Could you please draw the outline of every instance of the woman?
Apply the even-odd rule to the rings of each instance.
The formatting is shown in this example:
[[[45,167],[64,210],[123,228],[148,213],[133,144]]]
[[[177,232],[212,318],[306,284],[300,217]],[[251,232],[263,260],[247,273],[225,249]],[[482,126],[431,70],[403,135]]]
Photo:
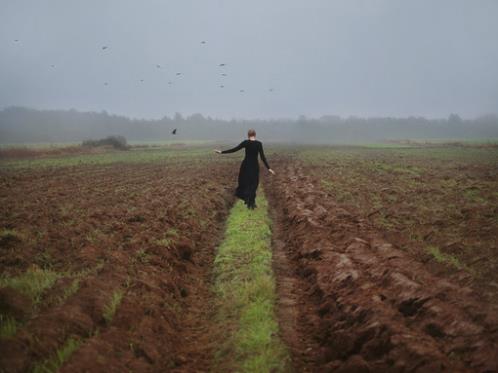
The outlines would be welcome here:
[[[256,208],[255,200],[256,196],[256,192],[259,182],[259,173],[258,152],[269,173],[276,174],[270,167],[264,154],[262,143],[256,140],[256,132],[253,128],[248,131],[248,140],[244,140],[237,146],[231,149],[222,151],[218,150],[215,150],[216,153],[222,154],[233,153],[245,147],[245,157],[241,165],[238,180],[238,186],[235,193],[238,198],[243,199],[248,208],[252,209]]]

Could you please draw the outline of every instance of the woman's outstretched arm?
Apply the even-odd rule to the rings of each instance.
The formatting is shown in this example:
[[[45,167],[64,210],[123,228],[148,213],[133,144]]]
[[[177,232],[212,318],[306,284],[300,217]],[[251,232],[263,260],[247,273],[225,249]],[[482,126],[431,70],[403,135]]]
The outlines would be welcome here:
[[[242,141],[240,144],[235,147],[234,148],[222,151],[221,150],[221,154],[232,153],[237,151],[243,148],[245,144],[245,141]]]
[[[260,145],[259,152],[261,159],[265,165],[268,170],[273,174],[274,174],[274,172],[270,167],[265,156],[262,143]]]
[[[267,169],[270,169],[270,167],[268,163],[263,150],[263,146],[261,142],[259,149],[259,152],[261,160],[262,160],[265,165]]]

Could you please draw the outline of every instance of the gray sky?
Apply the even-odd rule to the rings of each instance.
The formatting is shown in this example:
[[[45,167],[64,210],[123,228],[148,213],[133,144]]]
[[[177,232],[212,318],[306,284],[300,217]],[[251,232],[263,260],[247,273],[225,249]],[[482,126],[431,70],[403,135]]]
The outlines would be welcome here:
[[[294,117],[301,114],[314,117],[327,114],[369,116],[397,116],[420,115],[445,118],[451,111],[467,117],[498,111],[498,0],[234,0],[0,0],[0,107],[15,105],[43,108],[106,111],[133,117],[156,118],[180,112],[184,114],[200,113],[223,118],[257,118]]]

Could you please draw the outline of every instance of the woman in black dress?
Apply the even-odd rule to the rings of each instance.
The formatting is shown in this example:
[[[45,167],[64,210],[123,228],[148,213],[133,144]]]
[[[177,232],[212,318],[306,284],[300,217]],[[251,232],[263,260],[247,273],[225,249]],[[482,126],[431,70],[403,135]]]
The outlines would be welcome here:
[[[259,182],[259,171],[258,154],[260,155],[261,159],[270,173],[274,174],[274,172],[269,165],[264,154],[262,143],[256,140],[256,134],[255,130],[251,129],[248,132],[248,140],[244,140],[237,146],[231,149],[222,151],[216,149],[215,152],[220,154],[233,153],[245,147],[245,157],[241,164],[238,179],[238,186],[235,193],[237,197],[243,200],[249,209],[254,209],[256,206],[255,202],[256,192]]]

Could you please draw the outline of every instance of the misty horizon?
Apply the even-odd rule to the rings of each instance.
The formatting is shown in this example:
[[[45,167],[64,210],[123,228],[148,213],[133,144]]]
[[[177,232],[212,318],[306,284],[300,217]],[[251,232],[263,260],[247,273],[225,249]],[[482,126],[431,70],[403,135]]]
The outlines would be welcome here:
[[[463,120],[474,120],[485,117],[496,117],[498,120],[498,111],[481,113],[480,115],[466,117],[457,112],[451,112],[446,115],[435,117],[420,115],[397,116],[393,115],[363,116],[353,114],[345,115],[341,115],[334,113],[328,113],[318,116],[309,116],[301,114],[295,116],[279,117],[218,117],[195,111],[187,113],[179,112],[175,112],[171,114],[166,114],[155,117],[137,117],[129,116],[123,113],[111,112],[105,109],[91,110],[80,110],[76,108],[41,108],[16,105],[10,105],[12,106],[0,107],[0,112],[19,109],[24,110],[30,110],[40,112],[76,112],[84,114],[102,114],[110,116],[126,118],[131,121],[159,121],[165,118],[174,118],[179,115],[183,118],[195,117],[199,115],[207,119],[230,122],[231,121],[295,121],[305,117],[308,120],[319,120],[325,118],[337,118],[341,120],[354,119],[368,120],[369,119],[407,119],[412,118],[423,119],[431,121],[444,120],[448,119],[450,116],[455,115],[459,117]]]
[[[295,118],[271,119],[253,119],[225,120],[200,114],[184,115],[177,113],[173,116],[164,116],[159,119],[132,119],[128,117],[110,114],[106,111],[96,112],[82,112],[75,110],[38,110],[19,107],[11,107],[0,112],[0,144],[46,142],[80,142],[84,140],[102,138],[112,135],[124,136],[128,140],[138,141],[162,140],[175,141],[196,140],[233,141],[245,136],[249,128],[254,128],[265,141],[301,143],[319,143],[323,144],[344,143],[380,142],[405,139],[427,139],[494,140],[498,139],[498,115],[481,116],[474,119],[465,119],[456,114],[450,114],[447,118],[429,119],[422,117],[407,117],[403,118],[385,117],[342,117],[331,115],[314,118],[302,116]],[[178,132],[171,134],[176,127]]]

